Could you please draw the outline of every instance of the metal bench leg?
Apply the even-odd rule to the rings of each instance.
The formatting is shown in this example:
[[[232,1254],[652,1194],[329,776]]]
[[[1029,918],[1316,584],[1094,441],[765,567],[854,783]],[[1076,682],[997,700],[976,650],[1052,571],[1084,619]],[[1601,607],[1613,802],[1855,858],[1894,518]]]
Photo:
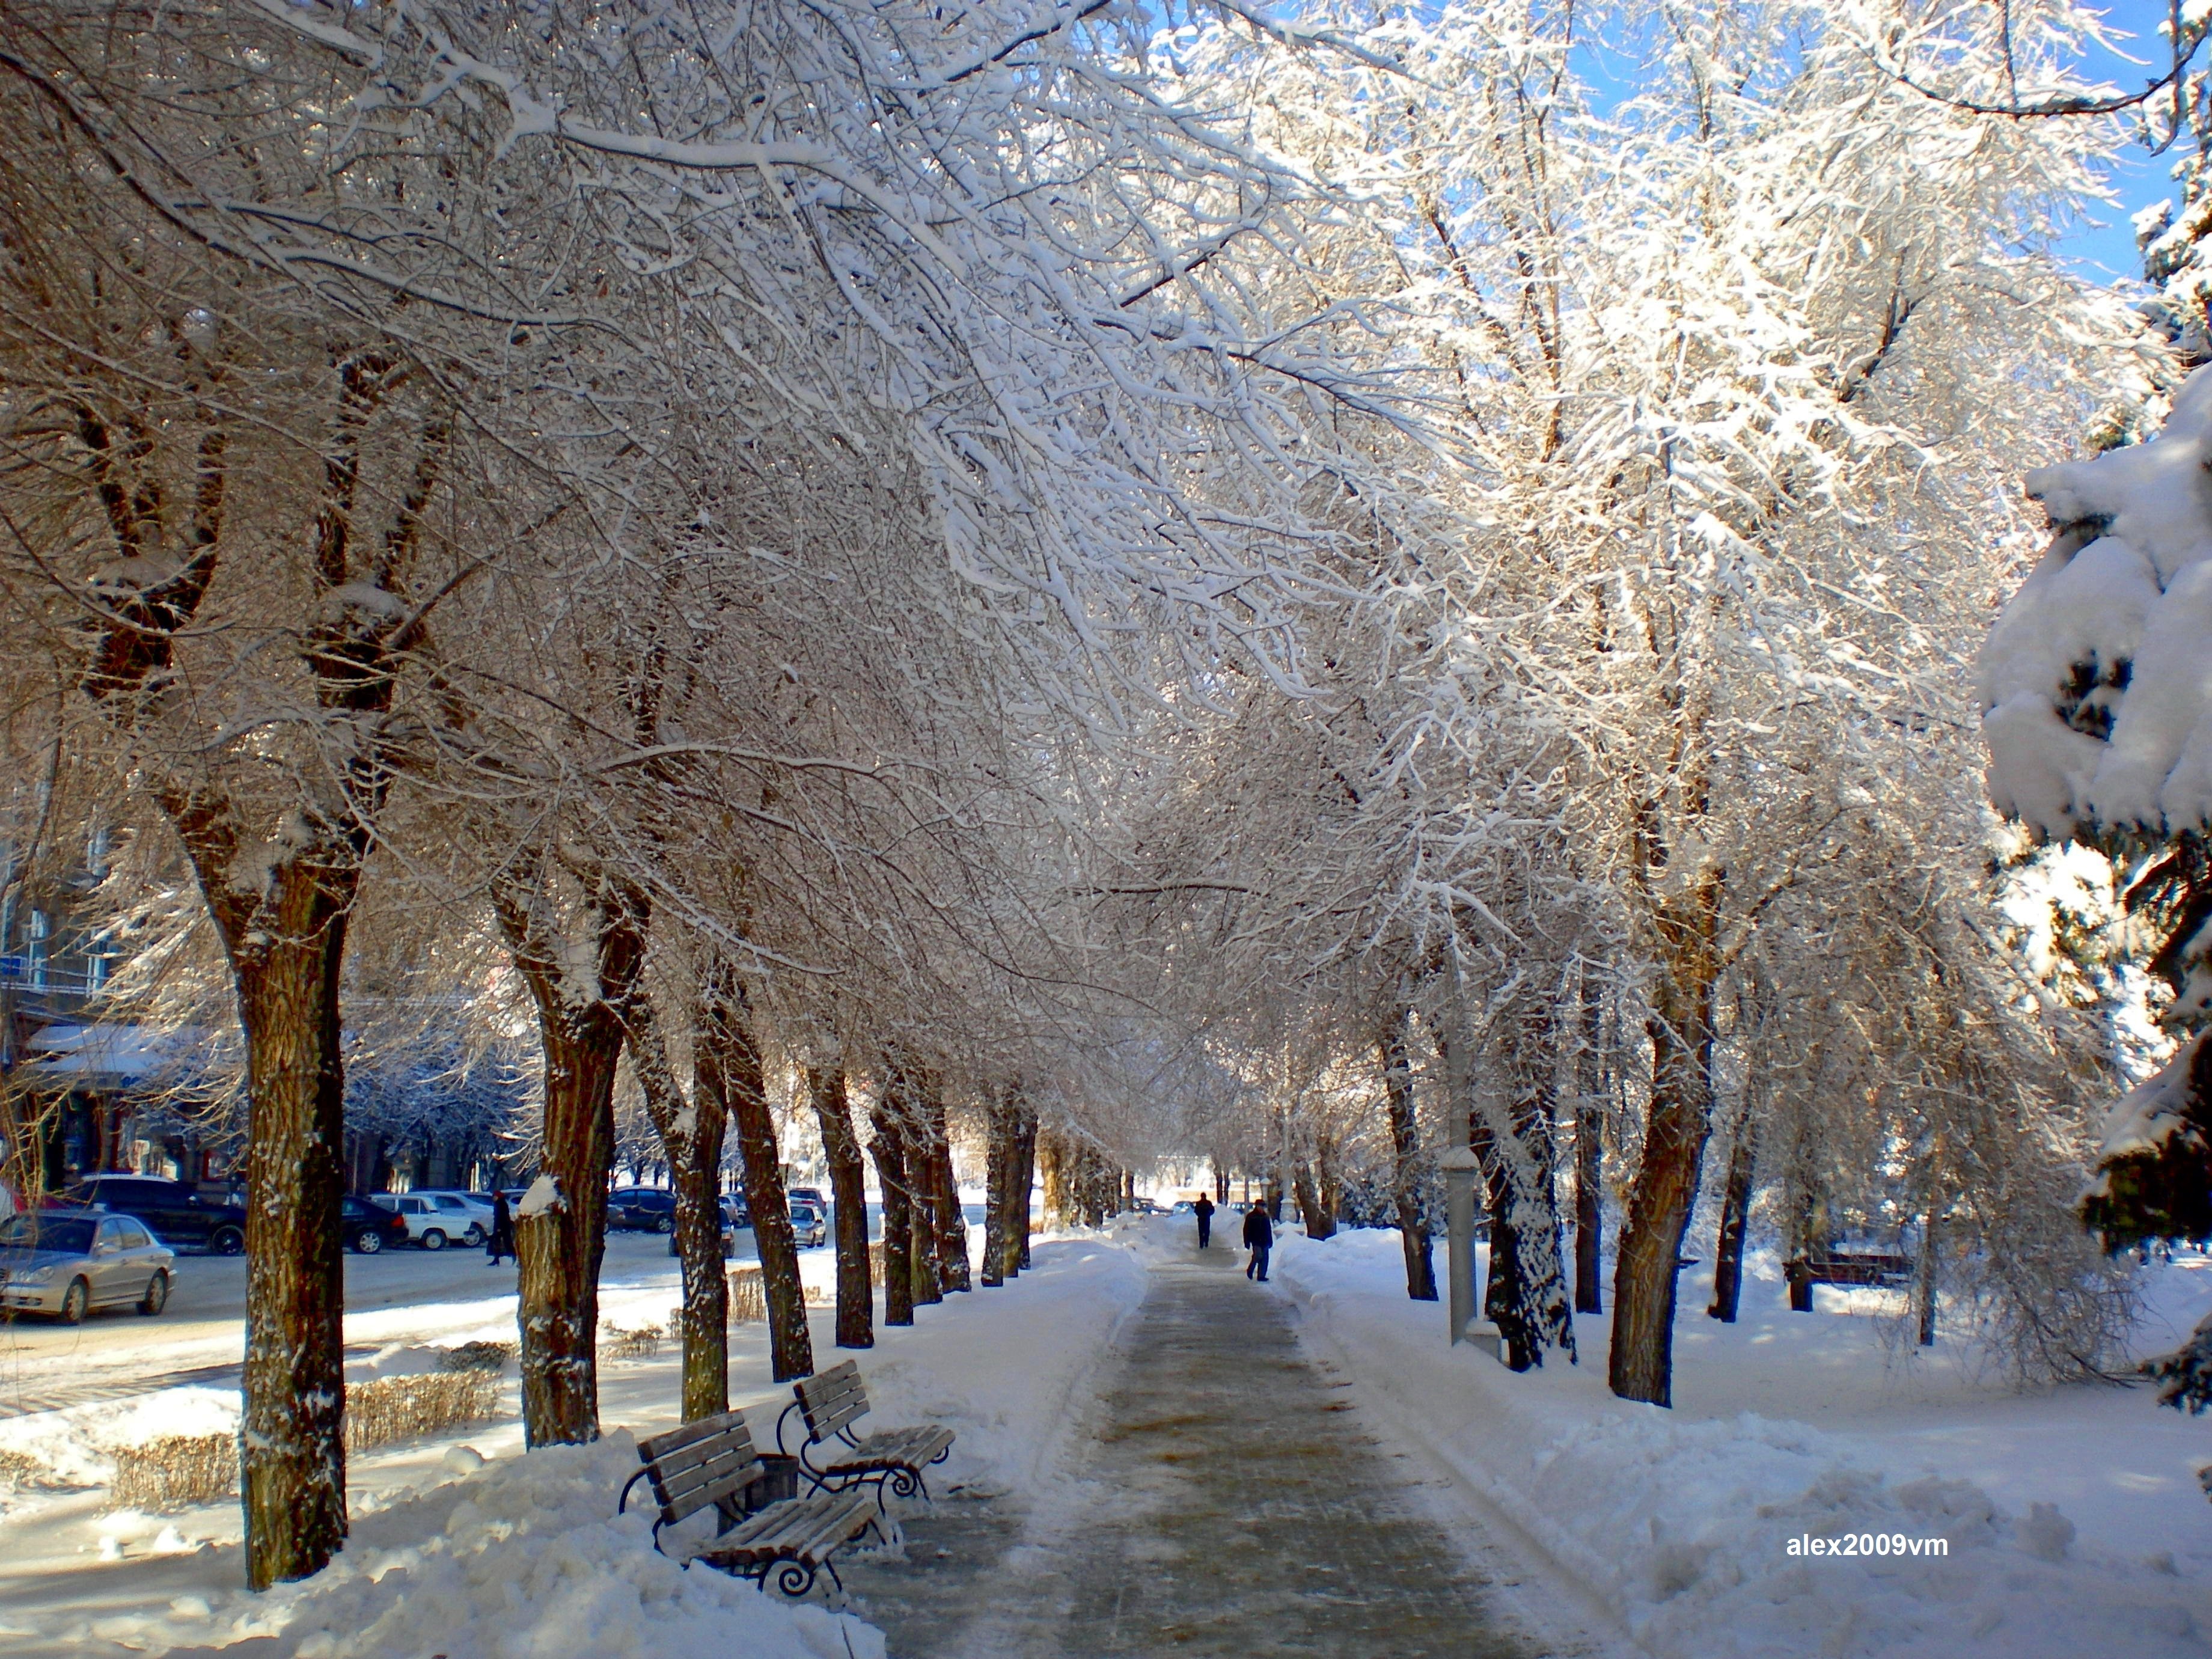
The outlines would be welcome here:
[[[788,1558],[775,1563],[773,1569],[777,1590],[793,1600],[803,1598],[812,1588],[816,1577],[816,1569],[796,1558]],[[769,1571],[764,1567],[763,1575],[763,1589]],[[830,1567],[832,1579],[836,1578],[835,1569]],[[843,1592],[841,1582],[838,1587],[842,1597]]]

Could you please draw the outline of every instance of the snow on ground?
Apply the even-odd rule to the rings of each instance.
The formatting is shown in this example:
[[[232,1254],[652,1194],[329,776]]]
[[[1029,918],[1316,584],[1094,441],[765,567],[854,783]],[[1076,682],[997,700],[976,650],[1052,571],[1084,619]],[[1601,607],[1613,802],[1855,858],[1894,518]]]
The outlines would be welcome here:
[[[602,1443],[522,1454],[511,1376],[502,1399],[508,1419],[356,1457],[349,1474],[354,1532],[341,1559],[317,1578],[256,1598],[242,1591],[236,1500],[158,1516],[105,1510],[98,1491],[27,1491],[0,1517],[0,1654],[211,1653],[260,1637],[248,1651],[277,1659],[562,1659],[580,1654],[690,1659],[710,1651],[762,1659],[872,1659],[883,1647],[872,1626],[769,1596],[708,1570],[685,1572],[650,1550],[648,1520],[614,1516],[616,1494],[636,1464],[634,1437],[675,1426],[680,1362],[672,1340],[657,1358],[602,1362]],[[1027,1487],[1054,1465],[1056,1444],[1120,1318],[1141,1298],[1146,1273],[1132,1241],[1109,1233],[1039,1242],[1034,1267],[1007,1287],[952,1296],[858,1355],[884,1426],[924,1419],[946,1423],[961,1437],[932,1486]],[[105,1484],[113,1448],[168,1434],[229,1432],[238,1419],[235,1389],[193,1386],[0,1420],[0,1449],[27,1449],[70,1485]],[[456,1318],[453,1302],[428,1303],[416,1319],[439,1343],[410,1342],[404,1309],[374,1316],[385,1349],[349,1362],[355,1378],[428,1369],[445,1344],[513,1338],[513,1297],[485,1304],[483,1323]],[[790,1389],[769,1383],[763,1326],[732,1328],[731,1396],[766,1446]],[[675,1263],[659,1272],[635,1263],[602,1296],[602,1319],[628,1328],[667,1322],[677,1301]],[[812,1321],[817,1364],[836,1363],[833,1315],[820,1308]],[[804,1253],[803,1278],[824,1288],[835,1280],[832,1253]]]
[[[1274,1279],[1304,1310],[1310,1339],[1351,1374],[1376,1427],[1453,1480],[1466,1511],[1517,1540],[1648,1651],[1666,1659],[1823,1655],[1824,1659],[2202,1658],[2212,1637],[2212,1517],[2193,1473],[2212,1457],[2212,1426],[2157,1407],[2149,1389],[2076,1388],[2012,1394],[1948,1342],[1926,1357],[1885,1339],[1893,1322],[1866,1316],[1880,1293],[1820,1299],[1815,1316],[1791,1314],[1774,1264],[1755,1261],[1738,1325],[1704,1318],[1700,1285],[1685,1276],[1672,1411],[1618,1401],[1606,1389],[1607,1320],[1577,1320],[1581,1361],[1516,1377],[1481,1348],[1449,1346],[1443,1310],[1406,1298],[1398,1235],[1374,1231],[1280,1241]],[[1863,1533],[1948,1539],[1946,1558],[1792,1559],[1789,1540]],[[2212,1301],[2212,1262],[2192,1255],[2160,1272],[2158,1327],[2185,1333]]]

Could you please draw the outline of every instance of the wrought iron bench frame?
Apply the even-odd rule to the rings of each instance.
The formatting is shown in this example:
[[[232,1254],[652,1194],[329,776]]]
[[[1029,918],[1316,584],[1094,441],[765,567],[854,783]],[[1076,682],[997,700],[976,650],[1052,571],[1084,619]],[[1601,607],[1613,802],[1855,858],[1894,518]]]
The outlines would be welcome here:
[[[629,1497],[640,1480],[648,1480],[659,1512],[652,1529],[653,1547],[661,1553],[661,1529],[712,1506],[720,1522],[709,1546],[678,1559],[686,1571],[696,1562],[767,1587],[772,1574],[778,1591],[795,1600],[807,1595],[820,1572],[827,1571],[842,1602],[846,1592],[832,1557],[865,1529],[888,1547],[893,1540],[877,1510],[858,1499],[841,1504],[842,1492],[817,1489],[806,1496],[748,1504],[756,1486],[772,1474],[753,1442],[742,1413],[732,1411],[638,1443],[641,1467],[622,1487],[617,1513],[625,1513]]]
[[[873,1485],[879,1510],[884,1507],[886,1486],[893,1497],[930,1498],[922,1469],[946,1462],[955,1438],[952,1431],[937,1425],[883,1431],[857,1437],[849,1425],[872,1410],[858,1363],[849,1359],[794,1384],[794,1398],[778,1417],[775,1437],[779,1452],[794,1456],[799,1468],[817,1491],[842,1492],[863,1485]],[[786,1451],[787,1425],[796,1413],[807,1430],[795,1454]],[[823,1446],[836,1449],[829,1459],[818,1463],[812,1454]],[[933,1447],[933,1455],[918,1458],[915,1454]]]

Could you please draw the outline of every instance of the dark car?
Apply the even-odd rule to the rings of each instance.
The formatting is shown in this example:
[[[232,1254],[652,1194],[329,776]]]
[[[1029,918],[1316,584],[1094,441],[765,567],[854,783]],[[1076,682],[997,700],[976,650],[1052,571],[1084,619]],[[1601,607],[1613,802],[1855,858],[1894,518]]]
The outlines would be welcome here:
[[[341,1221],[342,1234],[347,1247],[360,1254],[373,1255],[409,1242],[409,1229],[405,1218],[392,1210],[363,1199],[349,1196],[342,1200]]]
[[[674,1229],[675,1194],[664,1188],[629,1188],[617,1189],[610,1194],[607,1218],[608,1228],[672,1234]]]
[[[186,1183],[154,1177],[100,1175],[82,1180],[67,1190],[64,1200],[73,1205],[132,1216],[144,1223],[163,1243],[176,1249],[203,1249],[216,1255],[238,1255],[245,1247],[246,1211],[234,1205],[209,1201]]]

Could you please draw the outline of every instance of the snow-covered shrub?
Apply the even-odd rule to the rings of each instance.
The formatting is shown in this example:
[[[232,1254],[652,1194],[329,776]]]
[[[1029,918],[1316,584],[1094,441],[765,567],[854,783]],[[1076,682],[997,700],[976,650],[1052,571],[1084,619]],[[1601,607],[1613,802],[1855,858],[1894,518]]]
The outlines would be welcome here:
[[[45,1463],[26,1453],[0,1449],[0,1485],[21,1489],[49,1484],[51,1472]]]
[[[734,1322],[764,1322],[767,1317],[764,1283],[761,1271],[757,1267],[733,1269],[728,1276],[728,1297],[729,1319]]]
[[[2090,844],[2136,863],[2126,908],[2160,937],[2148,965],[2174,993],[2163,1018],[2179,1031],[2195,1031],[2212,1013],[2212,371],[2199,369],[2185,382],[2162,429],[2148,441],[2029,472],[2027,493],[2043,502],[2057,532],[2035,570],[2004,607],[1984,650],[1979,687],[1992,802],[2041,836]],[[2192,1044],[2159,1077],[2121,1102],[2108,1127],[2098,1182],[2083,1211],[2113,1248],[2148,1237],[2201,1238],[2212,1234],[2212,1068],[2202,1047]]]
[[[516,1344],[491,1341],[472,1341],[461,1344],[447,1351],[440,1363],[441,1370],[448,1372],[482,1372],[497,1374],[513,1359],[516,1352]]]
[[[606,1358],[621,1359],[652,1358],[657,1354],[666,1336],[665,1329],[660,1325],[648,1324],[629,1329],[608,1322],[602,1328],[600,1351]]]
[[[481,1421],[495,1414],[499,1382],[495,1373],[477,1369],[388,1377],[348,1387],[344,1421],[346,1443],[349,1453],[431,1434],[447,1428]]]
[[[2159,1403],[2196,1415],[2212,1408],[2212,1317],[2200,1323],[2187,1343],[2178,1352],[2147,1364],[2145,1373],[2160,1382]]]
[[[217,1500],[234,1490],[238,1477],[237,1444],[234,1437],[223,1435],[163,1437],[138,1445],[118,1447],[114,1452],[115,1476],[110,1498],[113,1507],[146,1510],[185,1507]]]

